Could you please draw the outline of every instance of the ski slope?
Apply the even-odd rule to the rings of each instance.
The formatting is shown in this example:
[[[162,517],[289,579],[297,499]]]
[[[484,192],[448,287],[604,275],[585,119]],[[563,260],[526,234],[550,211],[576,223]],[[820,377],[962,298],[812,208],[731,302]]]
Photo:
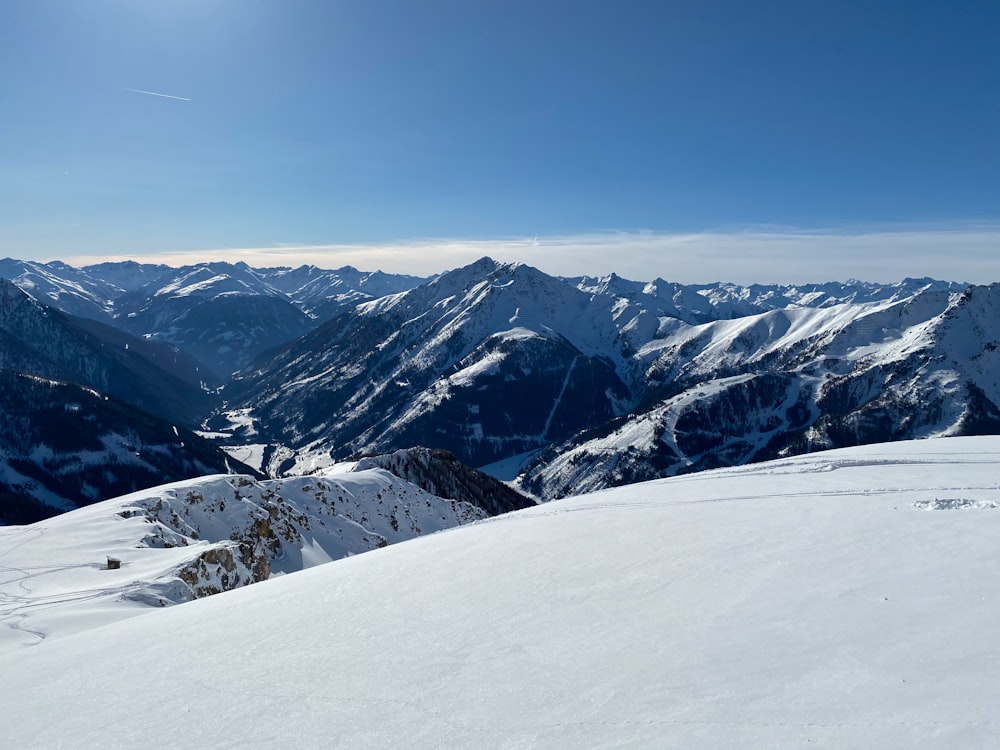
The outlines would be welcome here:
[[[634,747],[725,748],[795,747],[992,748],[1000,731],[1000,651],[996,636],[1000,606],[1000,437],[939,439],[852,448],[650,482],[559,501],[428,536],[0,655],[0,694],[6,748],[191,747],[415,747],[419,748]]]

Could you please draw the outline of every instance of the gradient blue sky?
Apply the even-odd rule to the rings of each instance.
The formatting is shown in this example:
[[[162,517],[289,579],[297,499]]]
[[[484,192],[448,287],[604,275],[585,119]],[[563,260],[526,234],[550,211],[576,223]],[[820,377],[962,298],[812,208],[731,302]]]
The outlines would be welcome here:
[[[245,257],[413,272],[434,273],[488,251],[559,273],[601,273],[613,269],[639,279],[770,281],[920,276],[1000,281],[1000,2],[837,0],[628,1],[550,0],[2,0],[0,15],[0,255],[37,259]],[[913,236],[923,250],[907,252],[905,238]],[[159,98],[127,89],[164,93],[184,99]]]

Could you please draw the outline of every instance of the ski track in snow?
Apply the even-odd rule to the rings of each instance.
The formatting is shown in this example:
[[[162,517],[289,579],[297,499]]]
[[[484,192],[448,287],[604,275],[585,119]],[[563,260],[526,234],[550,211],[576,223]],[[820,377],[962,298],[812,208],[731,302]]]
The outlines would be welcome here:
[[[16,633],[30,635],[35,645],[51,636],[61,636],[89,621],[91,627],[127,617],[198,596],[199,587],[218,590],[250,583],[255,575],[235,545],[251,545],[251,559],[268,557],[271,576],[283,574],[484,517],[484,511],[467,503],[439,498],[379,468],[353,472],[335,467],[316,476],[258,482],[240,475],[216,475],[157,487],[99,503],[25,527],[0,527],[0,652],[27,644]],[[257,521],[271,518],[273,537],[254,536]],[[119,557],[122,567],[112,570],[105,566],[105,557]],[[234,567],[218,556],[226,550],[237,559]]]
[[[0,575],[15,574],[10,578],[0,579],[0,623],[7,623],[9,628],[35,637],[38,644],[48,638],[48,631],[25,626],[25,621],[36,612],[81,602],[94,601],[141,590],[147,586],[146,581],[135,581],[125,584],[96,588],[92,586],[80,589],[65,589],[53,594],[37,594],[28,582],[41,583],[45,577],[76,570],[103,570],[102,566],[96,562],[56,565],[37,565],[24,568],[0,564]],[[45,537],[45,531],[27,528],[22,535],[29,537],[12,545],[0,554],[0,558],[4,558],[24,545],[38,543]],[[14,593],[8,587],[15,583],[21,593]]]
[[[551,409],[546,421],[542,435],[542,440],[547,440],[549,431],[556,412],[560,405],[563,397],[570,381],[571,376],[578,359],[575,355],[568,368],[562,384],[561,389]]]
[[[734,503],[764,500],[789,500],[819,498],[855,497],[860,494],[866,497],[872,497],[915,494],[912,488],[874,488],[860,491],[850,490],[826,491],[819,490],[777,494],[773,493],[738,495],[730,495],[718,498],[678,499],[602,503],[596,502],[545,510],[546,504],[537,506],[543,510],[530,509],[517,513],[507,514],[475,522],[479,524],[526,522],[538,517],[555,516],[571,513],[582,513],[598,511],[622,512],[698,504]],[[915,501],[913,507],[923,509],[939,509],[965,507],[985,510],[1000,507],[996,502],[943,498],[939,500]],[[965,485],[956,485],[949,487],[936,487],[933,491],[942,492],[995,491],[996,487],[992,485],[975,486]]]

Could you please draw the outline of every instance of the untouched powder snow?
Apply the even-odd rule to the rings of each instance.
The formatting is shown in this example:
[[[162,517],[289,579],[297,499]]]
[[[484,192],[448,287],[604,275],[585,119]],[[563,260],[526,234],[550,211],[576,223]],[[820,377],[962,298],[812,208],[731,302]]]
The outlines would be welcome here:
[[[1000,611],[1000,438],[941,439],[854,448],[646,483],[560,501],[381,549],[265,582],[0,655],[4,746],[21,748],[188,747],[308,747],[621,747],[742,748],[783,747],[971,748],[993,746],[1000,726],[998,622]]]

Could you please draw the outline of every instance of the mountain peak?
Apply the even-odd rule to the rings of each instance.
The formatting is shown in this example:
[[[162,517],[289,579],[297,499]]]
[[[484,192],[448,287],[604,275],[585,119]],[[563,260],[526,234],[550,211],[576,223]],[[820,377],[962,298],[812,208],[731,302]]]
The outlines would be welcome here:
[[[463,268],[469,271],[480,272],[484,274],[497,269],[503,265],[489,256],[484,256]]]

